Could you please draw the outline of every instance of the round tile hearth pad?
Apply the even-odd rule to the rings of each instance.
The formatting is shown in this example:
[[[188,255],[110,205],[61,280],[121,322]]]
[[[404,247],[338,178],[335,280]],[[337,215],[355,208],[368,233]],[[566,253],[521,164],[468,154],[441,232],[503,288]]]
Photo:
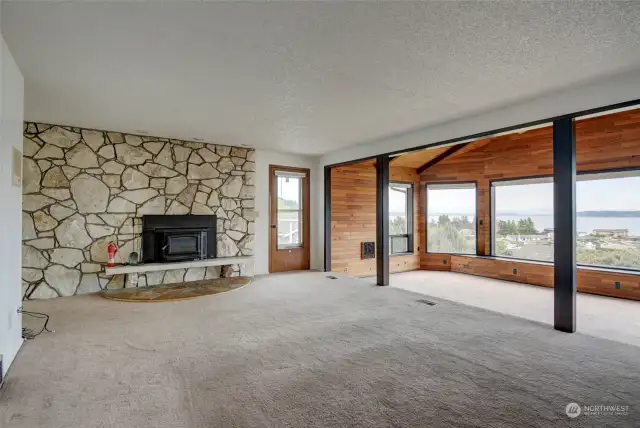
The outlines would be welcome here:
[[[142,287],[107,290],[99,292],[101,296],[107,299],[126,302],[160,302],[184,300],[222,293],[240,288],[250,283],[251,279],[248,277],[231,277],[190,282]]]

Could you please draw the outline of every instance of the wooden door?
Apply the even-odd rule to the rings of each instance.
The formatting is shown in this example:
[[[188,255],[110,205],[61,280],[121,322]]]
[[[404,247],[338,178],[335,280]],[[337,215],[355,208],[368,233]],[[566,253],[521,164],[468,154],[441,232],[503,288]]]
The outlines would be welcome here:
[[[270,185],[270,272],[281,272],[297,270],[308,270],[310,266],[310,189],[310,178],[309,169],[270,165],[269,173]]]

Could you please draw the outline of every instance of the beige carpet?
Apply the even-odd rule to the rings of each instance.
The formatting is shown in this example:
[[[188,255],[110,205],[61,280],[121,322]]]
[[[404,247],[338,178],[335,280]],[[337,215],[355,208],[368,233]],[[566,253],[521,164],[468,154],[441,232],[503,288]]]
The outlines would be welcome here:
[[[369,286],[362,281],[347,279],[329,280],[321,272],[261,277],[245,287],[228,293],[193,300],[147,305],[113,302],[93,295],[28,303],[28,309],[51,313],[55,333],[45,334],[25,344],[0,392],[0,424],[1,428],[182,427],[512,427],[633,426],[640,418],[640,348],[583,335],[558,333],[546,325],[436,299],[436,307],[419,303],[425,296],[398,289]],[[583,404],[613,404],[630,405],[628,416],[581,416],[569,422],[564,409],[571,400]]]
[[[453,272],[426,271],[422,270],[399,273],[390,275],[391,286],[493,311],[541,322],[553,325],[554,302],[554,290],[550,288],[512,282]],[[583,293],[578,293],[576,298],[577,314],[577,329],[582,333],[624,343],[640,346],[640,301],[636,301]],[[368,283],[375,284],[375,278],[365,278]]]

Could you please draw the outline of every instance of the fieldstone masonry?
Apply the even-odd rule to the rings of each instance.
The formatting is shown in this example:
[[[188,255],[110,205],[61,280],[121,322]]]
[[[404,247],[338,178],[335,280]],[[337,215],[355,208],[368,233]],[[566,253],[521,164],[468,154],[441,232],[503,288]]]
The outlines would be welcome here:
[[[22,277],[24,298],[37,299],[73,295],[124,287],[125,277],[104,275],[104,264],[107,260],[107,243],[116,241],[125,260],[132,251],[140,253],[142,216],[148,214],[217,214],[217,252],[219,257],[252,254],[254,238],[254,176],[255,172],[254,153],[252,149],[216,145],[162,138],[133,135],[35,123],[25,123],[23,151],[23,262]],[[215,278],[220,276],[220,266],[139,274],[137,285],[142,286]],[[238,275],[241,267],[233,265],[231,275]]]

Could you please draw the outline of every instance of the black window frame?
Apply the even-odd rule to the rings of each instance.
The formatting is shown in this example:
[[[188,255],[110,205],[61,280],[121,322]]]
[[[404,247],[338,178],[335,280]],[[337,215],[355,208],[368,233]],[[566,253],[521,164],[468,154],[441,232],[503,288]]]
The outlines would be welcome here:
[[[389,188],[390,192],[394,184],[397,184],[407,188],[406,210],[407,224],[407,234],[394,234],[396,235],[389,234],[389,256],[408,255],[414,254],[414,237],[415,233],[414,228],[414,182],[408,182],[395,180],[389,182]],[[408,251],[393,252],[393,238],[407,238],[407,247]]]
[[[489,258],[511,260],[527,263],[549,264],[553,265],[554,261],[535,260],[495,254],[495,236],[496,228],[495,201],[494,182],[527,180],[538,179],[549,179],[553,180],[553,175],[543,174],[545,175],[527,176],[512,178],[495,179],[489,181],[490,196],[490,218],[491,252]],[[576,268],[597,271],[622,273],[636,275],[640,275],[640,268],[620,266],[594,265],[576,262]],[[628,167],[580,171],[576,173],[577,181],[590,181],[583,178],[584,176],[606,174],[626,172],[636,172],[640,173],[640,167]]]
[[[495,192],[495,183],[542,180],[540,183],[549,183],[553,184],[553,175],[539,175],[535,176],[526,176],[511,178],[505,178],[489,180],[490,215],[489,221],[490,225],[490,256],[497,258],[514,260],[526,262],[529,261],[539,263],[553,263],[553,260],[548,260],[528,259],[516,257],[501,255],[496,254],[496,250],[497,220],[495,208],[496,199]],[[528,183],[532,185],[537,183]]]
[[[478,182],[474,180],[469,181],[459,181],[437,182],[424,182],[424,205],[425,227],[425,254],[442,254],[464,256],[477,256],[480,247],[479,243],[480,237],[478,234],[479,216]],[[449,252],[429,251],[429,242],[428,238],[429,222],[429,217],[428,212],[429,208],[428,193],[429,186],[438,186],[440,185],[445,186],[449,185],[472,186],[474,190],[475,200],[474,225],[475,243],[475,253],[459,253]]]

